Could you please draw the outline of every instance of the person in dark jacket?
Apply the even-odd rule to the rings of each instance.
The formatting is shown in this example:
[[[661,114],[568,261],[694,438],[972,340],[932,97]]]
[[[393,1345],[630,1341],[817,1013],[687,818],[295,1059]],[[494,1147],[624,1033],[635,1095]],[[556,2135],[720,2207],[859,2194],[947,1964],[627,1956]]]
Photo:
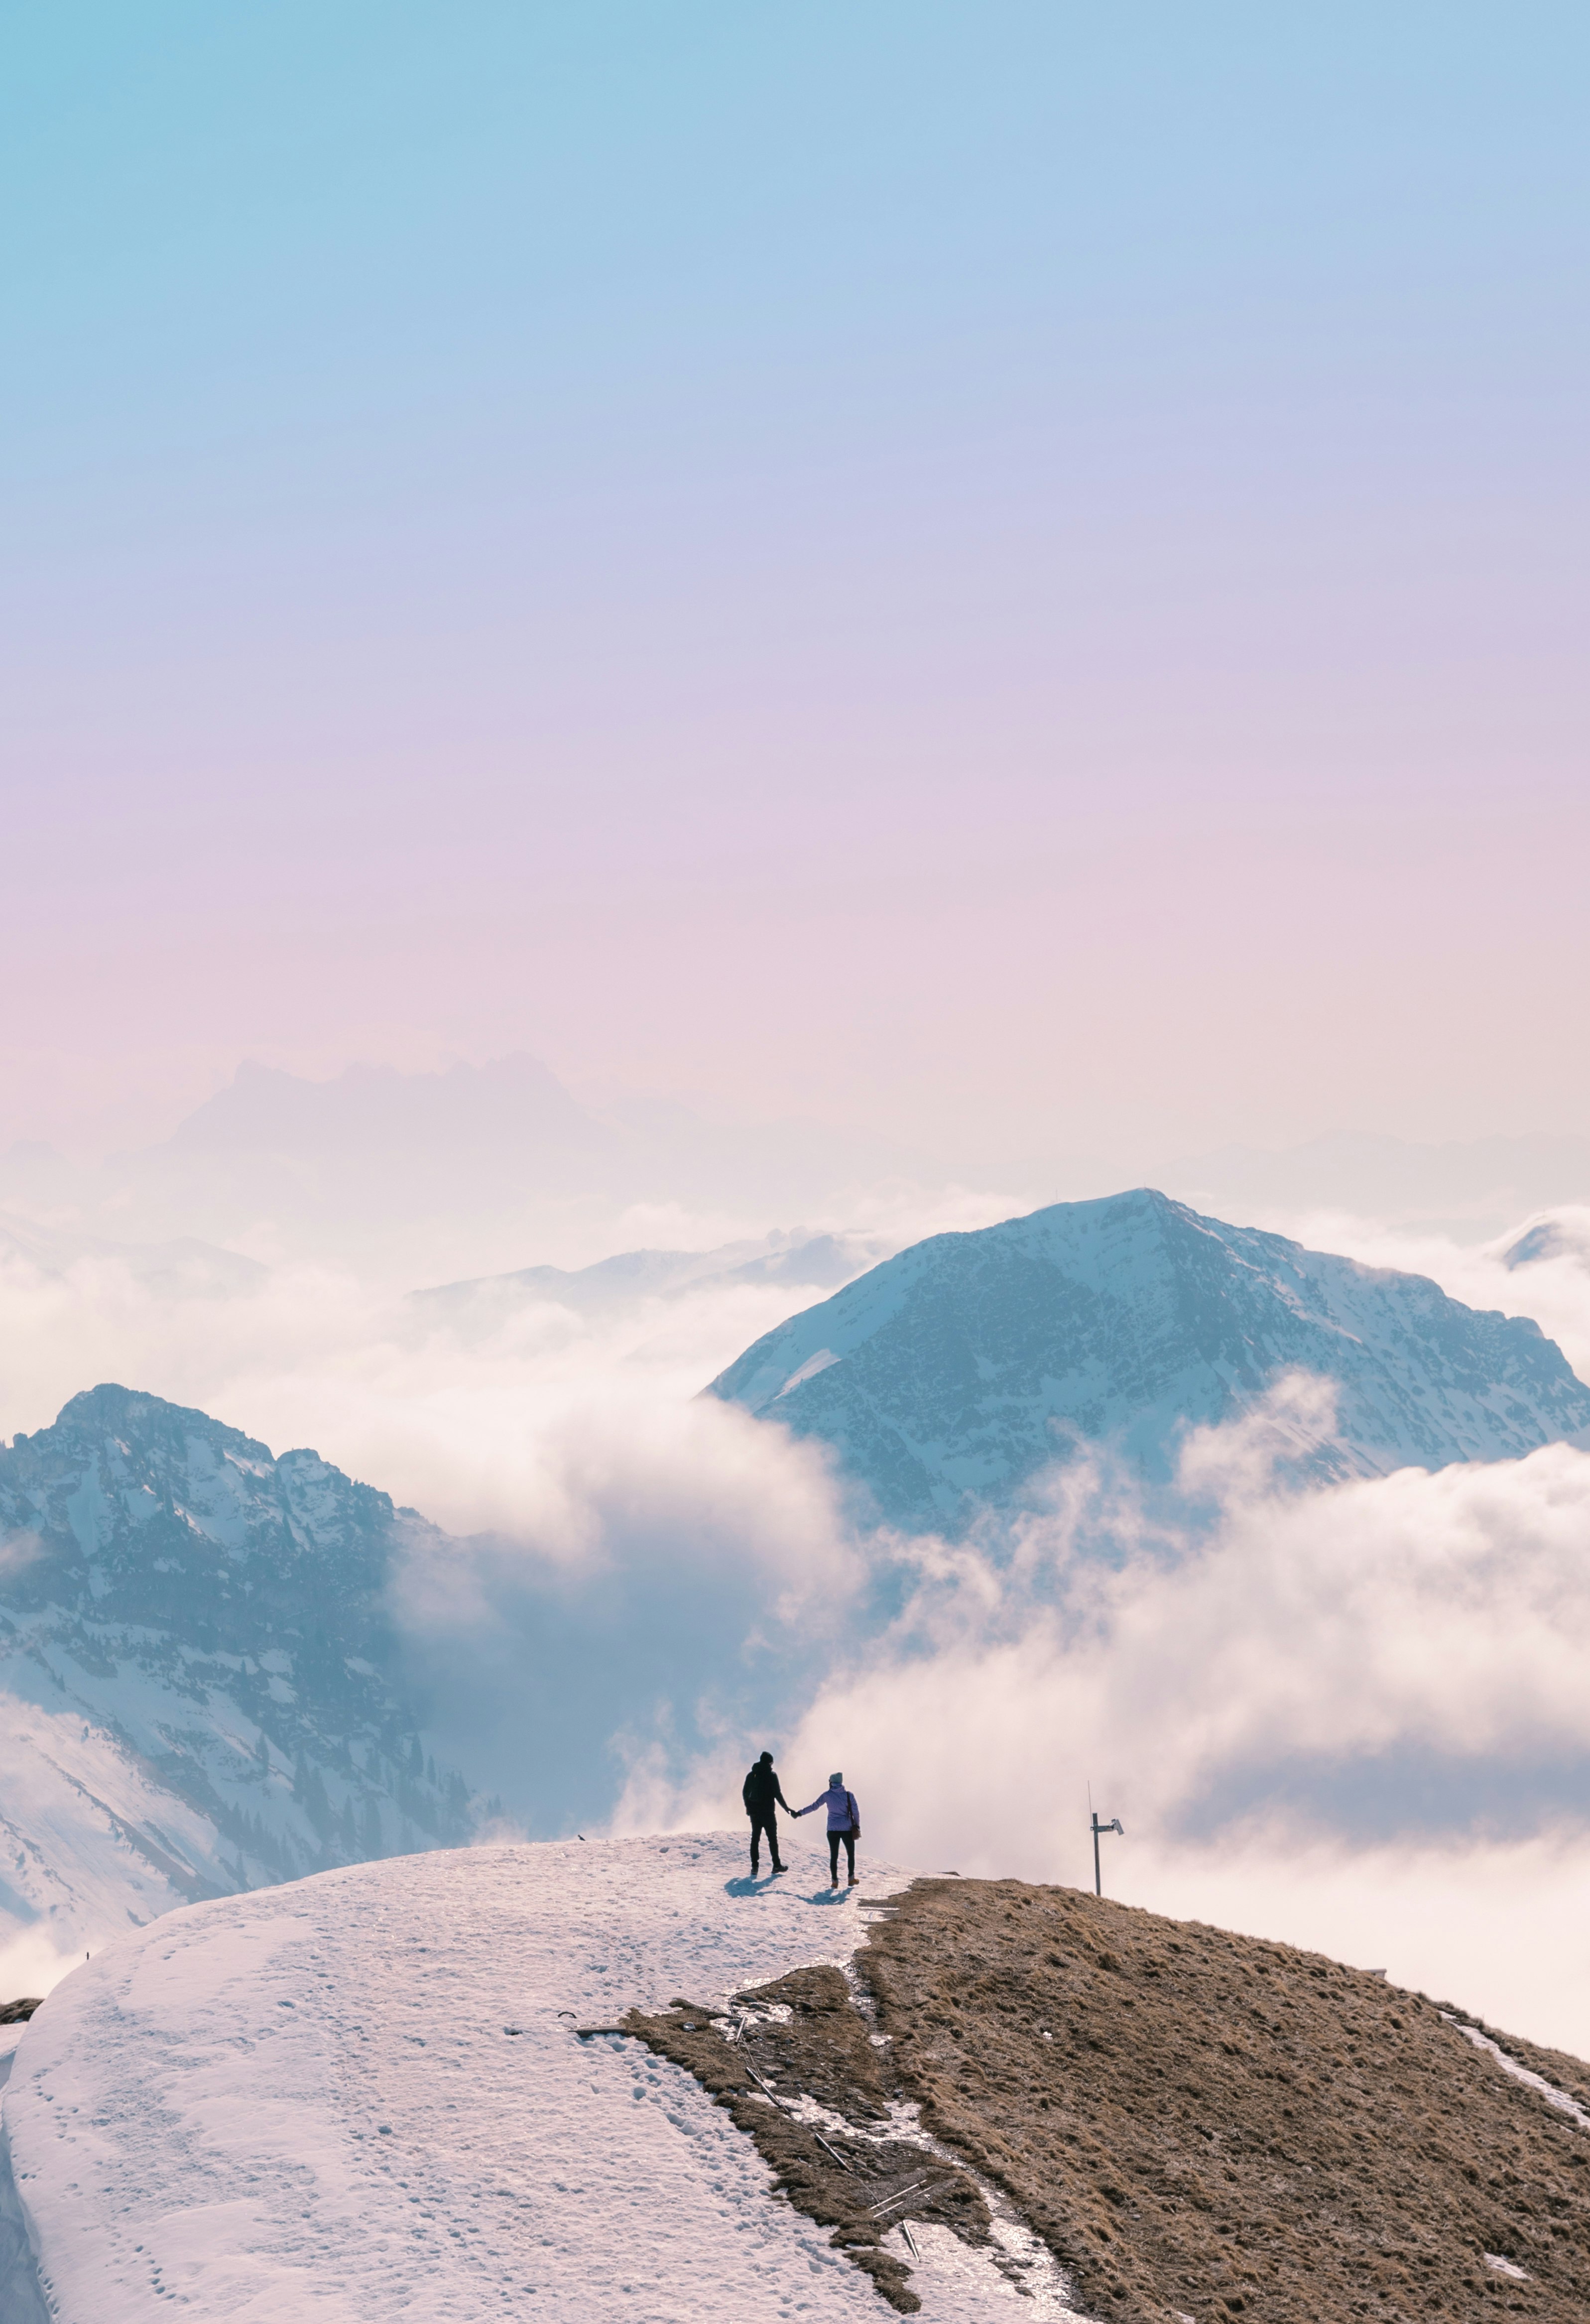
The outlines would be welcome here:
[[[751,1824],[751,1868],[753,1878],[759,1873],[760,1840],[764,1830],[768,1839],[772,1874],[778,1875],[787,1870],[781,1858],[775,1811],[775,1803],[793,1814],[783,1796],[771,1751],[764,1751],[747,1775],[743,1788],[743,1798]]]

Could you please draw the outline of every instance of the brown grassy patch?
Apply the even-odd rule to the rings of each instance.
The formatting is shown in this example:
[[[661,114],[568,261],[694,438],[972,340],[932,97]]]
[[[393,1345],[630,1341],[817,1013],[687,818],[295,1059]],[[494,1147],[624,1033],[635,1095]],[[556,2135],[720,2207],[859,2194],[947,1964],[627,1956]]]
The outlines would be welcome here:
[[[921,2305],[909,2285],[909,2270],[881,2247],[881,2237],[900,2220],[933,2219],[951,2226],[968,2242],[987,2242],[989,2216],[974,2181],[904,2140],[879,2138],[891,2099],[903,2094],[891,2052],[872,2044],[870,2019],[855,2005],[843,1975],[829,1966],[797,1972],[739,1997],[749,2008],[789,2007],[788,2023],[759,2023],[732,2044],[710,2025],[713,2011],[679,1998],[666,2013],[630,2012],[622,2028],[691,2072],[754,2143],[792,2204],[833,2232],[832,2242],[870,2275],[882,2295],[903,2313]],[[873,2137],[806,2126],[778,2104],[805,2095]],[[928,2183],[877,2220],[872,2208],[925,2178]]]
[[[1068,1889],[949,1880],[918,1882],[858,1957],[902,2088],[921,2102],[925,2124],[1001,2187],[1071,2272],[1086,2302],[1104,2317],[1218,2324],[1234,2316],[1270,2324],[1414,2324],[1514,2312],[1559,2324],[1590,2319],[1590,2138],[1469,2043],[1432,2003],[1317,1956],[1160,1917]],[[1590,2068],[1498,2034],[1508,2051],[1584,2102],[1590,2098]],[[1521,2283],[1486,2267],[1487,2252],[1511,2259],[1531,2280]]]

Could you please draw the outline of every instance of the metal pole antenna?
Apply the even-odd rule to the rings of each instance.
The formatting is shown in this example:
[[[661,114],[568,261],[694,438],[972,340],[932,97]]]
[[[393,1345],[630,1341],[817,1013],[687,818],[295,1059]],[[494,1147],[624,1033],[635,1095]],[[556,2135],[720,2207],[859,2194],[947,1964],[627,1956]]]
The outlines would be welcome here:
[[[1102,1821],[1095,1811],[1091,1811],[1090,1818],[1095,1858],[1095,1895],[1102,1897],[1102,1879],[1099,1842],[1101,1833],[1109,1831],[1123,1837],[1123,1827],[1118,1818]]]

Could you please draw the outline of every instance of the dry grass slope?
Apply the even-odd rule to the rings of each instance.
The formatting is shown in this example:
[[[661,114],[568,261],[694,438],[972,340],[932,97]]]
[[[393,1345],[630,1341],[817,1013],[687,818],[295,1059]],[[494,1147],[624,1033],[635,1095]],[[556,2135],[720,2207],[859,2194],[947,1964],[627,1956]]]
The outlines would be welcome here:
[[[1315,1955],[1169,1920],[1066,1889],[948,1880],[916,1883],[858,1959],[903,2088],[920,2101],[927,2125],[1006,2191],[1069,2268],[1086,2303],[1104,2317],[1218,2324],[1235,2316],[1274,2324],[1414,2324],[1514,2312],[1558,2324],[1590,2319],[1590,2135],[1502,2070],[1428,2001]],[[1588,2104],[1590,2068],[1499,2035],[1504,2049]],[[1527,2282],[1490,2268],[1487,2253],[1525,2271]]]
[[[625,2028],[691,2071],[754,2140],[791,2202],[822,2223],[896,2310],[918,2308],[908,2269],[883,2249],[873,2207],[921,2178],[921,2150],[886,2135],[890,2101],[915,2099],[929,2130],[1005,2192],[1066,2265],[1090,2310],[1140,2324],[1413,2324],[1517,2314],[1553,2324],[1590,2324],[1590,2136],[1469,2043],[1437,2005],[1318,1956],[1154,1915],[1067,1889],[947,1880],[916,1882],[857,1958],[861,2006],[834,1969],[805,1969],[743,1999],[790,2010],[731,2046],[699,2004],[625,2020]],[[935,2170],[926,2189],[888,2215],[948,2223],[970,2242],[988,2244],[988,2212],[973,2177]],[[1500,2034],[1502,2048],[1590,2110],[1590,2066]],[[777,2104],[805,2095],[857,2129],[818,2133]],[[1507,2260],[1525,2279],[1491,2267],[1487,2254]]]
[[[914,1883],[857,1958],[861,2006],[835,1969],[801,1970],[742,1999],[789,2009],[788,2023],[759,2022],[739,2044],[726,2043],[701,2004],[626,2018],[624,2028],[692,2072],[754,2141],[791,2202],[821,2223],[898,2310],[918,2308],[908,2269],[883,2249],[872,2208],[923,2176],[920,2149],[881,2134],[891,2101],[916,2100],[929,2131],[1004,2191],[1070,2272],[1082,2301],[1098,2316],[1154,2324],[1413,2324],[1518,2314],[1554,2324],[1590,2324],[1590,2136],[1471,2043],[1436,2004],[1316,1955],[1157,1916],[1070,1890],[946,1879]],[[973,2177],[935,2169],[927,2187],[888,2216],[948,2223],[969,2242],[988,2244],[988,2212]],[[1501,2034],[1502,2047],[1590,2110],[1590,2067]],[[866,2135],[817,2131],[779,2105],[805,2095]],[[1511,2262],[1525,2280],[1491,2267],[1487,2254]]]

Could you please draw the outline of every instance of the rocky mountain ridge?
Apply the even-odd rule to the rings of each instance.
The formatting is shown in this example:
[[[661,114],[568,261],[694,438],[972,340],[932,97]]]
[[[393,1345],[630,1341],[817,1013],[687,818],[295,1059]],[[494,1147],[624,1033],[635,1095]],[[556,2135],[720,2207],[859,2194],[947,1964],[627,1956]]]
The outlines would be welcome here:
[[[196,1898],[248,1888],[337,1864],[458,1842],[470,1836],[476,1812],[462,1776],[437,1766],[422,1738],[422,1711],[407,1689],[385,1597],[396,1564],[432,1527],[304,1449],[282,1455],[206,1415],[112,1385],[73,1397],[52,1425],[0,1450],[0,1714],[6,1719],[10,1767],[1,1814],[0,1933],[42,1924],[56,1941]]]

